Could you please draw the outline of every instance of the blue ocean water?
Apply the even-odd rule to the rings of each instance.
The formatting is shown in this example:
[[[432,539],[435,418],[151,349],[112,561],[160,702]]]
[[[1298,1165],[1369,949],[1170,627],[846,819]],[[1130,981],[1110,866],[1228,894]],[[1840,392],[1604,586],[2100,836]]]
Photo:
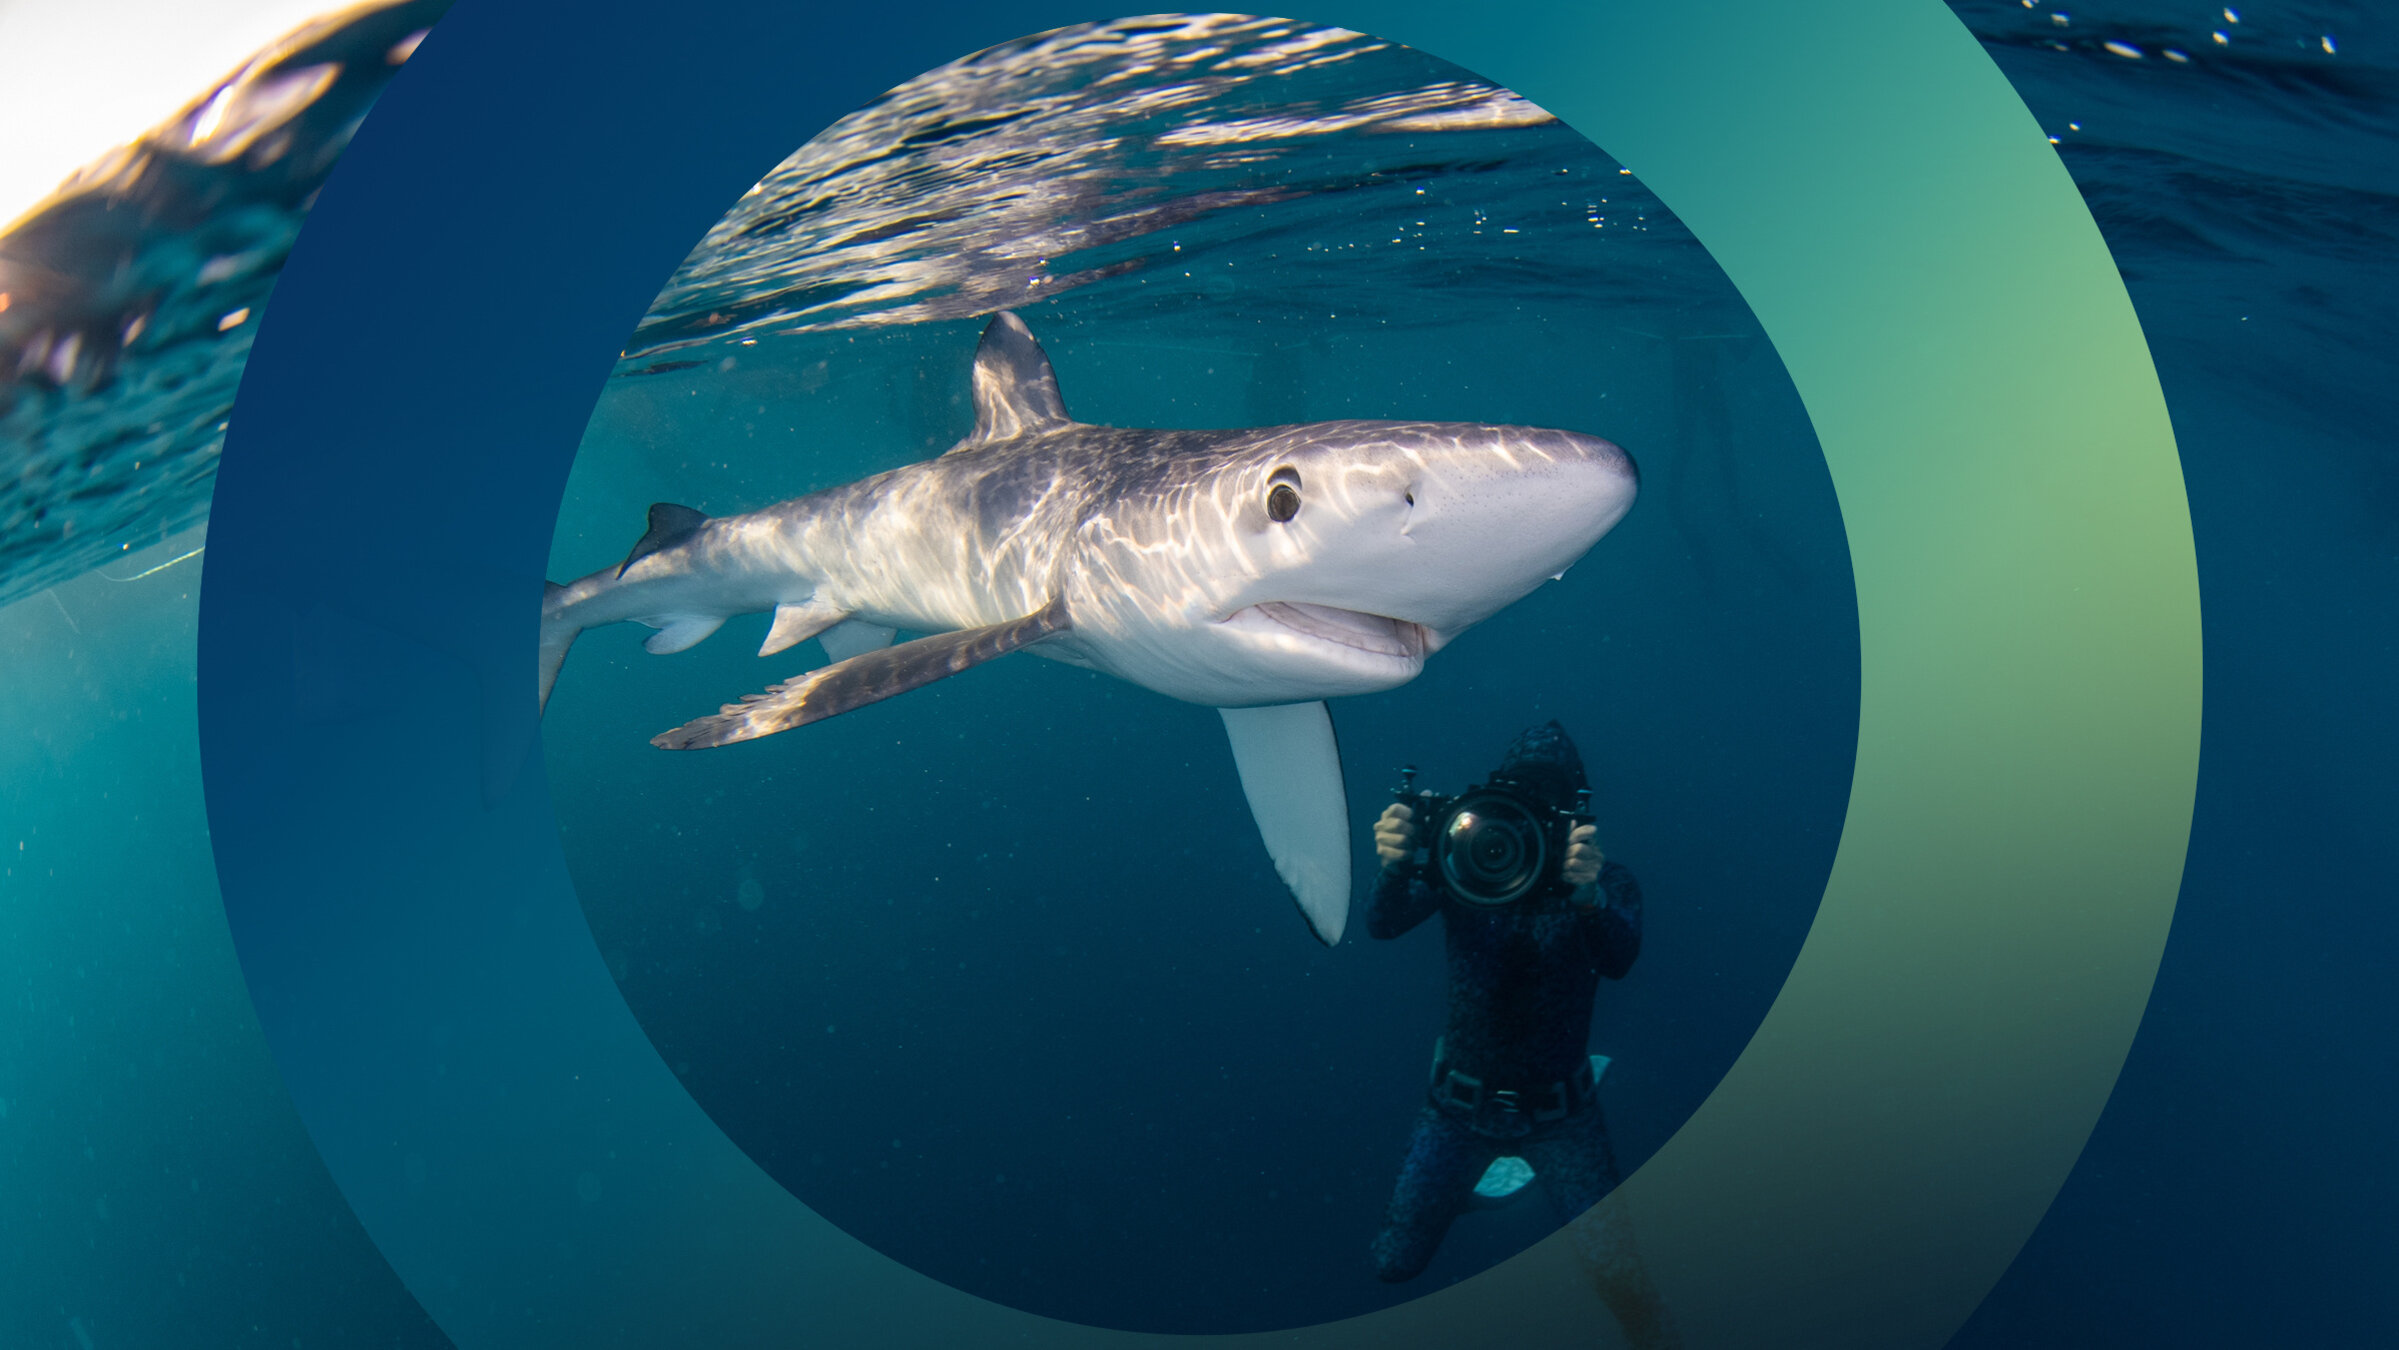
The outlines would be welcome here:
[[[684,657],[642,657],[626,633],[587,636],[554,709],[548,751],[578,885],[628,1000],[703,1104],[778,1178],[861,1236],[964,1287],[1061,1314],[1138,1326],[1251,1325],[1369,1305],[1362,1259],[1438,1009],[1431,939],[1313,951],[1256,850],[1211,715],[1041,662],[1006,663],[783,741],[661,765],[646,735],[777,677],[730,631]],[[1440,656],[1415,686],[1338,710],[1357,811],[1401,758],[1452,781],[1480,771],[1519,721],[1563,716],[1598,766],[1610,844],[1653,892],[1653,946],[1600,1011],[1620,1148],[1643,1157],[1713,1082],[1789,962],[1837,819],[1847,730],[1787,713],[1843,707],[1842,570],[1826,489],[1771,355],[1661,207],[1592,228],[1589,192],[1550,207],[1510,169],[1576,167],[1535,120],[1285,137],[1271,159],[1191,171],[1276,173],[1292,195],[1219,204],[1179,220],[1102,171],[1065,212],[1150,227],[1062,240],[1075,268],[977,256],[972,231],[853,240],[871,288],[767,271],[696,277],[694,319],[732,292],[770,302],[698,332],[651,326],[605,397],[559,529],[560,574],[620,556],[648,499],[748,506],[939,448],[953,434],[981,282],[1077,281],[1029,311],[1079,416],[1126,423],[1218,425],[1336,415],[1506,416],[1598,431],[1630,446],[1649,470],[1642,506],[1583,566]],[[2393,86],[2387,17],[2361,6],[2037,6],[1956,5],[2055,137],[2117,253],[2158,357],[2191,486],[2210,639],[2206,756],[2190,872],[2156,997],[2117,1094],[2066,1192],[1960,1344],[2377,1343],[2392,1329],[2375,1277],[2392,1262],[2387,985],[2392,653]],[[0,611],[7,670],[5,952],[0,1191],[26,1220],[0,1226],[0,1337],[11,1344],[441,1344],[342,1208],[272,1079],[218,922],[190,753],[190,561],[129,581],[199,542],[181,539]],[[1538,1235],[1529,1213],[1463,1223],[1426,1284],[1458,1276]],[[1457,260],[1448,288],[1396,301],[1397,253],[1420,244]],[[45,478],[35,500],[114,504],[108,489]],[[1424,159],[1390,149],[1409,139],[1500,147]],[[1569,299],[1607,295],[1610,323],[1571,317]],[[34,548],[44,578],[89,564]],[[129,504],[143,543],[171,528]]]
[[[742,201],[670,282],[594,412],[562,510],[552,574],[572,578],[621,559],[654,499],[743,511],[939,452],[971,425],[967,367],[990,306],[1014,304],[1049,350],[1073,415],[1113,426],[1211,427],[1384,416],[1559,426],[1616,438],[1643,463],[1648,498],[1581,566],[1444,650],[1412,685],[1334,706],[1361,841],[1403,761],[1455,790],[1491,768],[1519,726],[1557,716],[1590,758],[1607,847],[1646,882],[1652,927],[1636,977],[1606,991],[1596,1048],[1615,1057],[1607,1102],[1626,1163],[1637,1166],[1705,1096],[1762,1017],[1814,912],[1845,808],[1857,703],[1855,608],[1831,484],[1795,393],[1733,289],[1669,212],[1607,157],[1535,108],[1412,51],[1287,23],[1144,21],[1002,48],[922,80],[831,130]],[[1067,1320],[1190,1333],[1306,1324],[1404,1300],[1510,1255],[1552,1227],[1539,1204],[1461,1221],[1433,1271],[1405,1288],[1374,1281],[1367,1256],[1420,1096],[1445,996],[1438,932],[1323,951],[1307,936],[1257,839],[1214,713],[1059,664],[1019,658],[777,740],[706,755],[662,756],[649,735],[820,660],[812,648],[758,661],[759,615],[683,655],[648,657],[636,626],[587,634],[571,657],[543,729],[567,856],[605,956],[659,1050],[732,1138],[799,1197],[886,1252],[969,1291]]]
[[[2026,1345],[2387,1344],[2399,1329],[2380,1277],[2399,1260],[2399,1173],[2388,1148],[2399,1074],[2387,1040],[2399,1003],[2384,973],[2399,940],[2389,859],[2399,838],[2399,722],[2387,691],[2399,686],[2399,350],[2391,337],[2399,287],[2399,12],[2378,4],[2287,4],[2222,6],[2079,5],[2027,8],[1995,1],[1956,6],[2054,137],[2118,260],[2156,359],[2191,495],[2205,626],[2206,700],[2199,788],[2183,888],[2153,996],[2119,1083],[2084,1154],[2042,1226],[1955,1344],[1980,1350]]]
[[[195,681],[199,531],[191,531],[0,611],[0,822],[0,998],[0,1302],[0,1343],[14,1347],[446,1345],[389,1271],[317,1161],[265,1047],[219,903],[198,776]]]

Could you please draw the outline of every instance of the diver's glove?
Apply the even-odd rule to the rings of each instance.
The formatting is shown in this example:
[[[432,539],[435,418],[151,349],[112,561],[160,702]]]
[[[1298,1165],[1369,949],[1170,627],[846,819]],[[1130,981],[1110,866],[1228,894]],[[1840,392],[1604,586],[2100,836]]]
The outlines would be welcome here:
[[[1374,833],[1377,855],[1386,870],[1401,870],[1411,863],[1414,853],[1413,809],[1404,803],[1392,802],[1375,824]],[[1596,865],[1592,873],[1596,877]]]
[[[1595,883],[1604,863],[1604,855],[1596,842],[1596,826],[1588,824],[1576,825],[1569,833],[1567,850],[1561,866],[1560,879],[1574,888],[1571,898],[1572,902],[1595,909],[1601,901]]]

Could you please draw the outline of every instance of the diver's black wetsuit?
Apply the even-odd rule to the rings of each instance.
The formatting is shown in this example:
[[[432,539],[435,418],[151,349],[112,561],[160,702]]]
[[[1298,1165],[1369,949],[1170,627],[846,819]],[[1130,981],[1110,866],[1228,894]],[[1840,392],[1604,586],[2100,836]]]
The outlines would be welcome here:
[[[1560,1225],[1599,1202],[1621,1179],[1588,1074],[1588,1038],[1598,981],[1624,976],[1640,950],[1642,903],[1638,885],[1628,868],[1610,861],[1600,870],[1597,907],[1582,907],[1561,896],[1496,907],[1468,905],[1409,872],[1386,870],[1378,880],[1366,921],[1372,938],[1395,938],[1440,911],[1446,932],[1449,997],[1447,1026],[1437,1051],[1432,1092],[1420,1113],[1374,1254],[1379,1276],[1388,1281],[1407,1280],[1423,1270],[1486,1168],[1497,1156],[1521,1156],[1530,1164]]]

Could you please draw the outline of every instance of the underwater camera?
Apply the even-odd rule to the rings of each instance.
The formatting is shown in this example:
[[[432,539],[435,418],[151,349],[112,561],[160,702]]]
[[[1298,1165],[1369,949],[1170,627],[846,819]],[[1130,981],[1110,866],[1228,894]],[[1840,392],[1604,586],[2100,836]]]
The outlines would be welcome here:
[[[1567,890],[1560,878],[1572,829],[1593,822],[1588,810],[1589,789],[1577,790],[1573,810],[1557,808],[1506,777],[1497,775],[1452,797],[1412,789],[1417,767],[1406,765],[1393,800],[1410,806],[1415,814],[1417,847],[1430,855],[1421,873],[1466,903],[1494,907]]]

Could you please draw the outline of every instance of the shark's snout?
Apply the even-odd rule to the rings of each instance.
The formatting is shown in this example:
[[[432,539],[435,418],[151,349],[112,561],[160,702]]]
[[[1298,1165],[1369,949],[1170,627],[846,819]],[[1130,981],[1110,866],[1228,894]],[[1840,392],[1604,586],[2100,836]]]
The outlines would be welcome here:
[[[1360,539],[1361,566],[1354,568],[1347,599],[1327,596],[1324,601],[1409,621],[1431,631],[1435,646],[1562,573],[1579,559],[1625,515],[1638,492],[1638,471],[1628,454],[1607,440],[1562,431],[1506,427],[1455,428],[1428,444],[1411,447],[1387,550]]]

